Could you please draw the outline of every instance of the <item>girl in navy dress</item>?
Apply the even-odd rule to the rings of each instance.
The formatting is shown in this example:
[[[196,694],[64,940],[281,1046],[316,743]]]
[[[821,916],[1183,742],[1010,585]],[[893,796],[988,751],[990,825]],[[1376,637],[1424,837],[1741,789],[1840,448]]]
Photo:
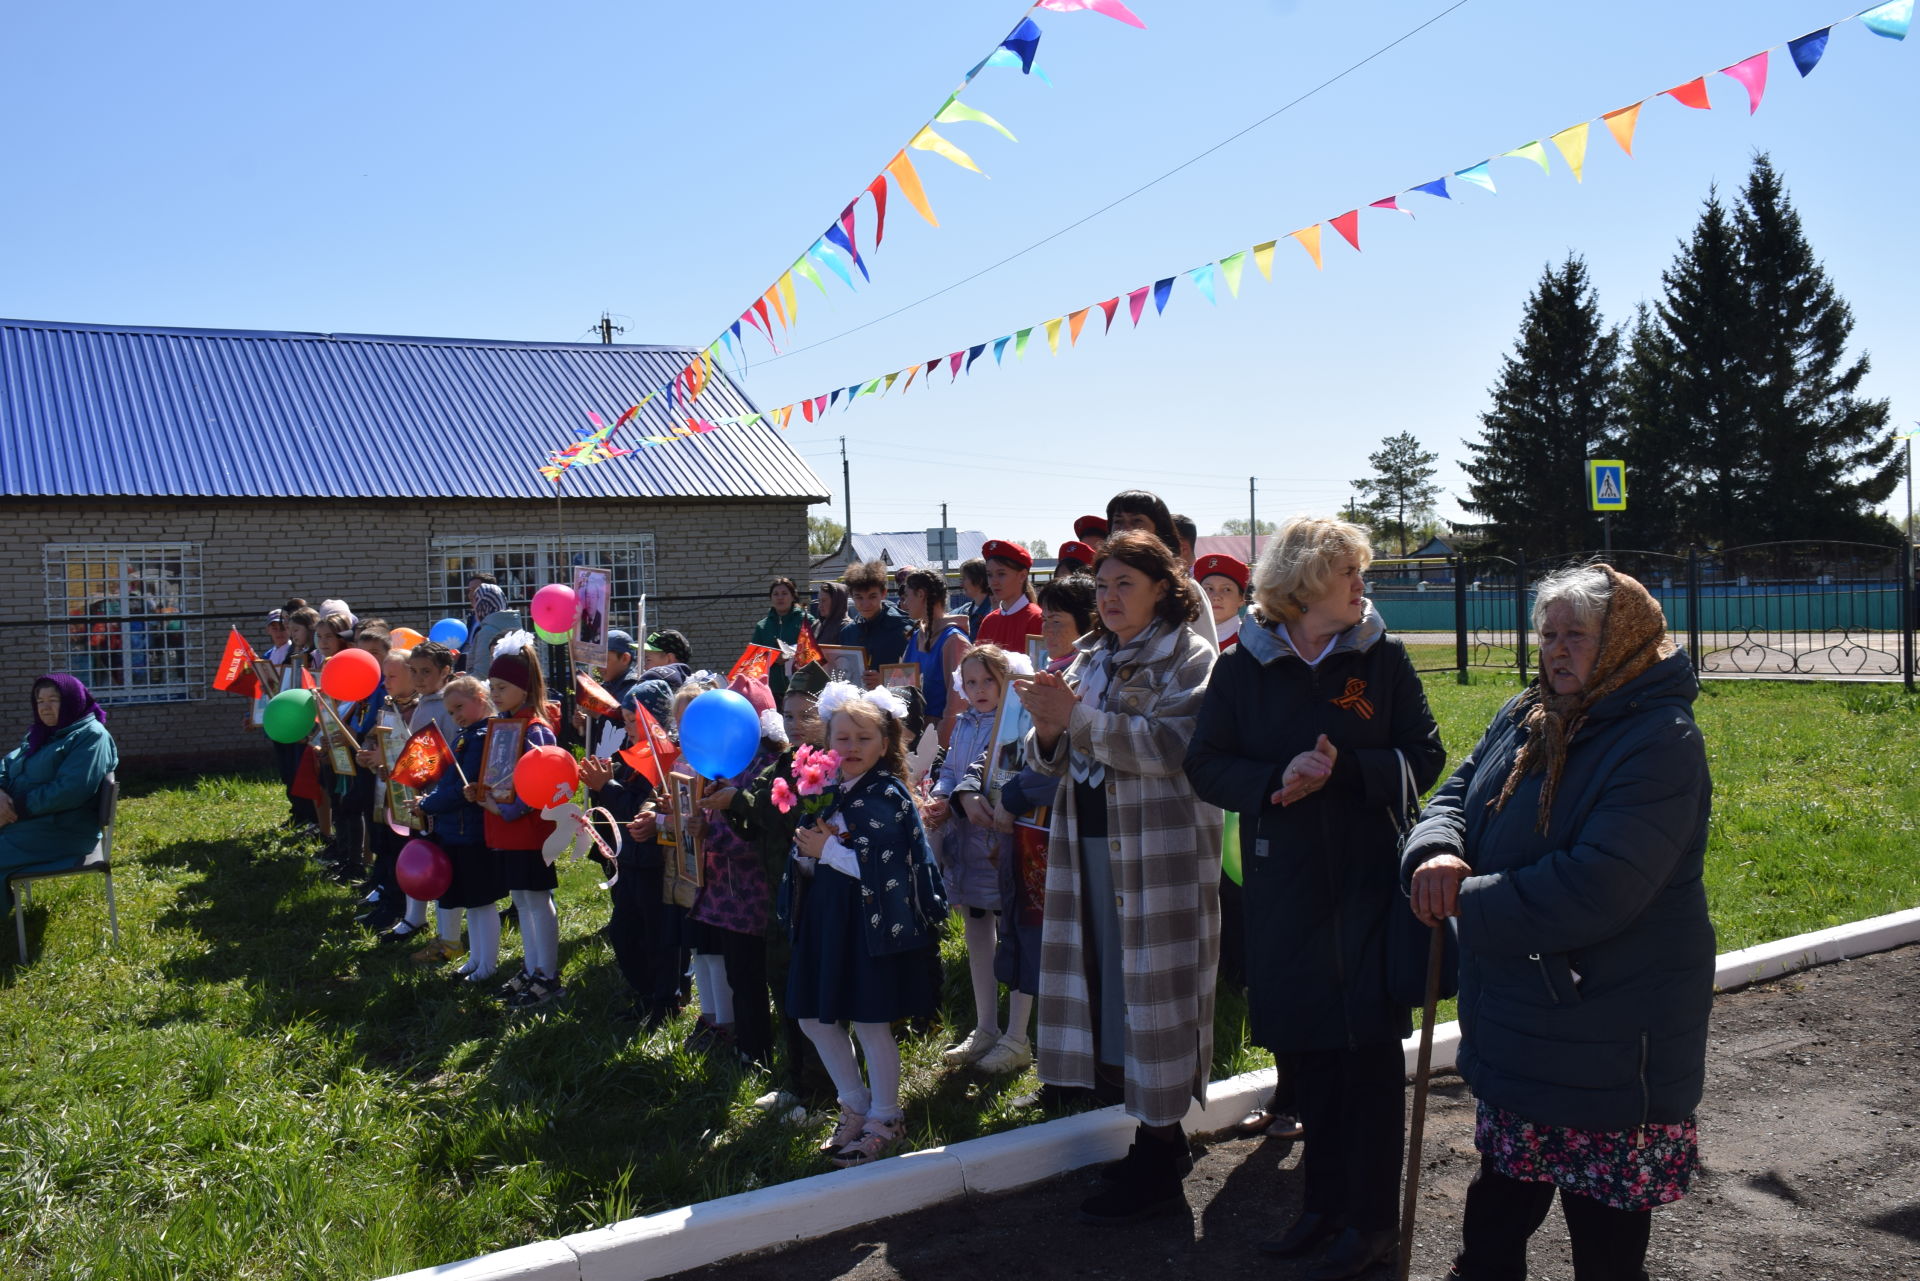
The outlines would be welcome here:
[[[831,750],[840,757],[838,782],[822,815],[797,829],[785,897],[792,905],[793,946],[787,1008],[813,1042],[835,1085],[840,1107],[839,1122],[822,1149],[840,1167],[870,1163],[896,1148],[906,1131],[899,1099],[900,1055],[890,1024],[901,1019],[932,1016],[937,998],[927,951],[937,947],[937,924],[946,911],[926,834],[905,777],[906,703],[891,689],[863,691],[838,680],[828,685],[818,702]],[[862,1081],[852,1039],[843,1024],[851,1024],[867,1060],[867,1081]]]

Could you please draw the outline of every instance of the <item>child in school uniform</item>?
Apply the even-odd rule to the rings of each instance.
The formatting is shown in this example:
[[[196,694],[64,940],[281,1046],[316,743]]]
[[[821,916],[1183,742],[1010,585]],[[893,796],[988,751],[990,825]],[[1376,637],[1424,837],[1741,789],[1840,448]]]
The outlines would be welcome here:
[[[954,695],[963,707],[932,789],[935,799],[926,817],[940,829],[935,848],[950,905],[963,911],[970,980],[976,1007],[976,1025],[966,1038],[946,1050],[942,1059],[950,1066],[974,1066],[1000,1044],[998,984],[993,971],[997,934],[996,918],[1001,909],[1000,867],[1010,860],[1011,838],[989,823],[977,823],[958,797],[969,768],[993,754],[996,744],[1014,742],[1025,727],[1024,712],[1016,699],[1009,703],[1012,676],[1032,672],[1024,654],[1015,656],[995,644],[979,644],[965,651],[955,675]]]
[[[813,1042],[836,1087],[841,1112],[833,1133],[820,1149],[838,1166],[863,1165],[887,1155],[906,1135],[900,1096],[900,1055],[890,1024],[899,1019],[931,1017],[937,996],[926,953],[937,946],[939,922],[946,910],[926,833],[906,778],[906,705],[895,691],[881,687],[867,692],[836,680],[819,697],[820,714],[828,727],[829,746],[840,758],[837,786],[823,815],[798,827],[782,901],[790,905],[793,941],[787,1008]],[[866,1059],[867,1077],[863,1082],[851,1037],[843,1024],[850,1024]]]
[[[486,847],[485,813],[476,801],[474,781],[482,776],[488,720],[494,711],[486,684],[463,674],[447,682],[441,695],[458,732],[451,743],[459,768],[448,767],[429,792],[415,801],[417,811],[431,817],[431,837],[450,857],[453,879],[438,901],[441,934],[411,956],[416,963],[430,965],[467,957],[456,972],[472,983],[489,979],[497,969],[500,943],[499,899],[505,896],[497,860]],[[459,945],[461,911],[465,911],[471,951]]]
[[[340,807],[349,822],[335,825],[343,831],[342,862],[350,874],[362,876],[358,889],[362,908],[374,908],[379,904],[377,876],[367,865],[365,854],[372,853],[377,861],[380,851],[374,830],[378,824],[380,793],[374,767],[378,762],[370,750],[387,696],[383,665],[390,650],[390,629],[382,619],[367,619],[356,624],[351,645],[370,654],[382,664],[383,677],[372,693],[340,714],[358,749],[356,756],[357,771],[350,780]],[[345,831],[349,825],[358,831]]]
[[[554,826],[517,798],[510,779],[481,798],[488,847],[497,857],[503,881],[515,905],[524,954],[522,970],[500,988],[500,997],[510,1009],[531,1009],[565,996],[559,973],[559,931],[553,892],[557,885],[557,869],[546,860],[541,848]],[[513,631],[502,637],[493,652],[487,679],[499,716],[526,722],[520,754],[557,744],[558,709],[547,701],[546,685],[532,635]]]
[[[423,730],[429,724],[436,724],[449,747],[458,739],[460,729],[446,708],[444,697],[445,686],[454,673],[454,652],[447,647],[434,641],[422,641],[409,652],[405,661],[409,680],[414,692],[414,700],[404,728],[408,737]],[[401,916],[380,935],[385,940],[402,941],[426,932],[427,901],[406,896]],[[438,938],[457,946],[461,937],[461,918],[459,909],[440,908],[437,915]]]
[[[378,710],[373,734],[362,740],[359,762],[373,780],[373,820],[369,828],[368,843],[375,857],[371,878],[375,886],[366,912],[356,917],[356,922],[378,934],[388,929],[402,918],[406,897],[398,884],[396,869],[398,854],[407,839],[395,831],[394,824],[403,824],[402,816],[392,813],[389,796],[387,757],[381,738],[405,744],[409,721],[416,700],[407,661],[411,651],[405,648],[390,649],[383,663],[384,699]]]

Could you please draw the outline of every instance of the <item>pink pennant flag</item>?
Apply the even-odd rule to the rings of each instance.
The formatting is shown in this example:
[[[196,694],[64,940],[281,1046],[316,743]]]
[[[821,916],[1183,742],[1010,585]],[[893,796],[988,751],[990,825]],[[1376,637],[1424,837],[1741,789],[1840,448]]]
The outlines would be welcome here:
[[[1064,13],[1079,11],[1089,11],[1099,13],[1139,29],[1145,29],[1146,24],[1140,19],[1120,0],[1037,0],[1036,7]]]
[[[950,382],[956,380],[965,352],[961,351],[954,351],[948,358],[950,369]]]
[[[1723,69],[1721,73],[1737,80],[1746,88],[1750,102],[1750,115],[1756,113],[1765,92],[1768,70],[1768,52],[1764,51],[1734,65]]]
[[[1358,231],[1358,213],[1357,209],[1331,219],[1330,224],[1356,251],[1360,250]]]
[[[1110,332],[1111,326],[1119,304],[1119,297],[1117,296],[1098,304],[1105,314],[1105,332]]]
[[[1413,212],[1398,205],[1396,197],[1390,197],[1372,202],[1369,207],[1379,209],[1401,212],[1410,217],[1414,217]]]
[[[840,224],[847,234],[850,244],[854,246],[854,252],[857,256],[857,237],[855,231],[855,212],[857,202],[850,204],[844,209],[840,218]]]
[[[1129,303],[1130,313],[1133,326],[1137,327],[1143,313],[1144,304],[1151,291],[1151,286],[1143,286],[1127,295]]]

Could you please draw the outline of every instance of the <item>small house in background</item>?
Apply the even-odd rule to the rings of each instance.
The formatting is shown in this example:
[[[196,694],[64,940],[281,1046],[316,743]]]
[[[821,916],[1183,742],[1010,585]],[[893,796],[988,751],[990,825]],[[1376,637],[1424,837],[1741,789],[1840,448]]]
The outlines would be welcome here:
[[[863,562],[879,559],[890,569],[906,566],[914,568],[937,567],[940,559],[928,556],[928,542],[925,529],[852,535],[853,561]],[[810,572],[813,583],[840,579],[848,563],[845,545],[840,549],[814,561]],[[978,530],[959,530],[957,534],[958,555],[949,561],[949,568],[955,576],[962,561],[980,556],[980,549],[989,536]]]
[[[633,628],[644,592],[649,626],[673,625],[691,637],[697,663],[731,664],[764,609],[769,578],[806,573],[806,509],[828,490],[771,423],[725,428],[652,448],[634,438],[671,433],[662,397],[611,438],[633,454],[568,470],[556,485],[536,470],[597,413],[614,415],[675,375],[694,353],[689,348],[166,328],[0,320],[0,540],[8,571],[0,579],[0,696],[24,709],[30,680],[46,670],[74,671],[105,706],[124,759],[211,759],[237,751],[258,759],[243,700],[210,690],[209,679],[230,625],[264,648],[263,614],[292,596],[345,599],[358,615],[425,630],[435,618],[466,615],[465,579],[476,570],[496,574],[512,607],[524,609],[534,591],[583,564],[612,570],[614,626]],[[755,413],[743,391],[718,372],[699,403],[706,418]]]

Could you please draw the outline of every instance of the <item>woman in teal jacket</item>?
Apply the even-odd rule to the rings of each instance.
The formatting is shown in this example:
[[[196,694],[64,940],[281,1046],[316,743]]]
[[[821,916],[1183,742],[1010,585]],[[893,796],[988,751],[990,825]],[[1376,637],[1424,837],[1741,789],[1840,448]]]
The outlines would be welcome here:
[[[750,643],[770,648],[791,647],[797,643],[802,626],[813,624],[813,617],[798,602],[797,587],[791,578],[782,577],[774,579],[769,588],[770,610],[756,625]],[[789,679],[786,663],[782,661],[773,665],[769,674],[769,686],[777,707],[783,704]]]
[[[38,678],[31,689],[35,720],[22,743],[0,761],[0,879],[24,872],[58,870],[72,865],[90,852],[100,836],[96,799],[101,783],[117,766],[117,748],[104,723],[104,714],[80,680],[61,672]],[[5,907],[12,910],[11,887],[4,891]]]

